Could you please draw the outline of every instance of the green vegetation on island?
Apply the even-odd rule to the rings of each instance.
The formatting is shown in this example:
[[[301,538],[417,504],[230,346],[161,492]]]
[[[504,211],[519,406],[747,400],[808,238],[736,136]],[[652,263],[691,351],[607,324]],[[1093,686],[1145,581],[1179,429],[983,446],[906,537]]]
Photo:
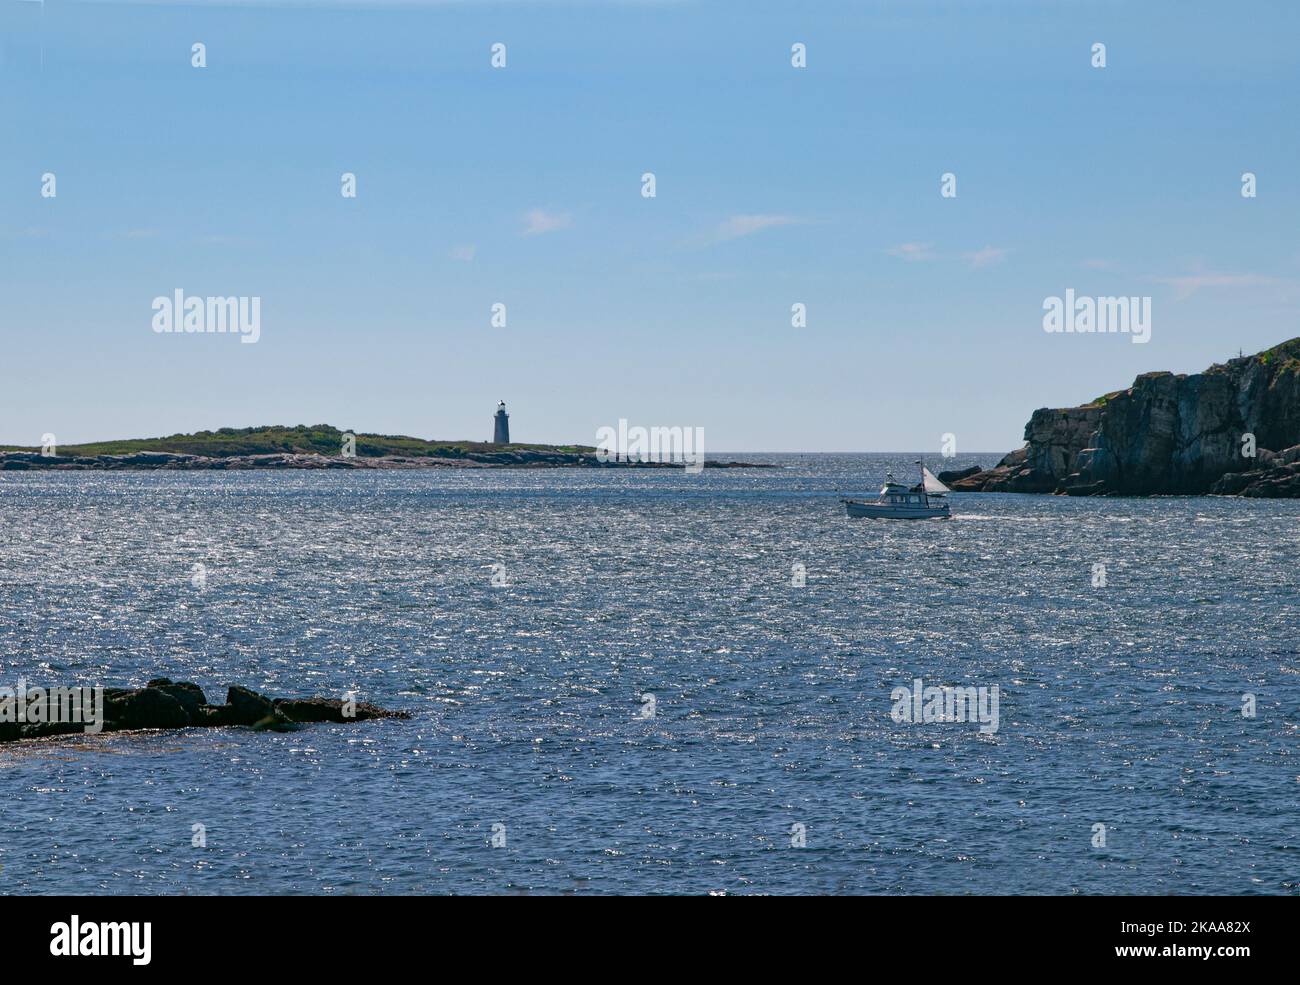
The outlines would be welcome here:
[[[312,454],[334,457],[342,455],[345,432],[329,425],[320,424],[309,426],[266,426],[237,429],[229,428],[163,437],[117,440],[56,446],[59,456],[127,455],[143,452],[157,452],[218,458],[270,454]],[[393,457],[455,459],[509,450],[519,452],[533,451],[578,454],[594,452],[593,446],[526,444],[495,445],[487,442],[427,440],[403,435],[383,435],[351,432],[355,434],[355,455],[361,458]],[[40,452],[40,447],[0,446],[0,451]]]

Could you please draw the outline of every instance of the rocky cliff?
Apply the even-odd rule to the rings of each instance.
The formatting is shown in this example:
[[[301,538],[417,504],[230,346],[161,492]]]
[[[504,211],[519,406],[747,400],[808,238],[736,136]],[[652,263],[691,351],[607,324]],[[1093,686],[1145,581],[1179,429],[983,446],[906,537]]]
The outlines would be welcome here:
[[[1300,337],[1255,355],[1234,359],[1191,376],[1156,371],[1139,376],[1129,389],[1112,393],[1080,407],[1035,410],[1025,430],[1026,446],[1006,456],[996,467],[953,483],[956,491],[1059,493],[1076,495],[1224,494],[1263,497],[1300,497]]]

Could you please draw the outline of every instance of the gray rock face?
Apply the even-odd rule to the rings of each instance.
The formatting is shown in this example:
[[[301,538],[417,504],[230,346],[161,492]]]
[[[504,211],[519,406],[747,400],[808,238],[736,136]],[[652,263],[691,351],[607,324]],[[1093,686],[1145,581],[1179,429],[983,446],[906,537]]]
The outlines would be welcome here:
[[[196,720],[202,717],[202,710],[207,704],[205,696],[200,688],[195,684],[188,682],[173,683],[164,677],[149,682],[146,689],[156,689],[174,699],[185,711],[191,720]]]
[[[277,699],[274,703],[276,710],[291,721],[300,723],[315,722],[343,722],[376,718],[393,717],[398,714],[365,702],[355,702],[350,708],[343,700],[315,697],[306,699]]]
[[[116,694],[111,697],[106,693],[104,714],[106,719],[113,722],[120,729],[171,729],[182,728],[191,724],[191,717],[177,699],[159,688],[147,687],[142,689]]]
[[[946,485],[979,473],[983,470],[977,465],[973,465],[967,468],[958,470],[947,470],[939,472],[937,476],[938,480]]]
[[[1260,462],[1264,467],[1244,472],[1229,473],[1217,480],[1210,490],[1214,495],[1239,495],[1254,498],[1300,498],[1300,444]]]
[[[1300,495],[1300,484],[1289,469],[1300,457],[1293,449],[1300,440],[1300,341],[1299,337],[1254,356],[1238,358],[1191,376],[1157,372],[1140,375],[1130,388],[1077,408],[1036,410],[1025,430],[1026,446],[987,471],[962,480],[951,487],[959,491],[1051,492],[1078,495],[1220,494],[1279,497]],[[1255,456],[1244,455],[1248,435],[1253,435]],[[1238,482],[1239,472],[1251,476]],[[1280,457],[1273,449],[1288,449]]]
[[[274,707],[272,700],[249,689],[239,686],[231,686],[228,690],[226,703],[229,710],[227,717],[229,724],[251,726],[273,715]]]

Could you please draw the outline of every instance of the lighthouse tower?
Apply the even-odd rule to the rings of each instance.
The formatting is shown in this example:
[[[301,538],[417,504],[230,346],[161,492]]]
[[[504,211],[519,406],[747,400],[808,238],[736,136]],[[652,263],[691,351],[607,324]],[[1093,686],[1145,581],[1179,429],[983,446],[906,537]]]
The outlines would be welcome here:
[[[498,405],[494,418],[494,444],[509,444],[509,418],[503,400]]]

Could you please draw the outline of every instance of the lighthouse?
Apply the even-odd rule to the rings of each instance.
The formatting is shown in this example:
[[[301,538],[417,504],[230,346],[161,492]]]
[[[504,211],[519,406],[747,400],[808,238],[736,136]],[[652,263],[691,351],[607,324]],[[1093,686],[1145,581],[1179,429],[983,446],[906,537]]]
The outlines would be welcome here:
[[[509,418],[505,406],[504,401],[500,401],[494,417],[494,444],[509,444]]]

